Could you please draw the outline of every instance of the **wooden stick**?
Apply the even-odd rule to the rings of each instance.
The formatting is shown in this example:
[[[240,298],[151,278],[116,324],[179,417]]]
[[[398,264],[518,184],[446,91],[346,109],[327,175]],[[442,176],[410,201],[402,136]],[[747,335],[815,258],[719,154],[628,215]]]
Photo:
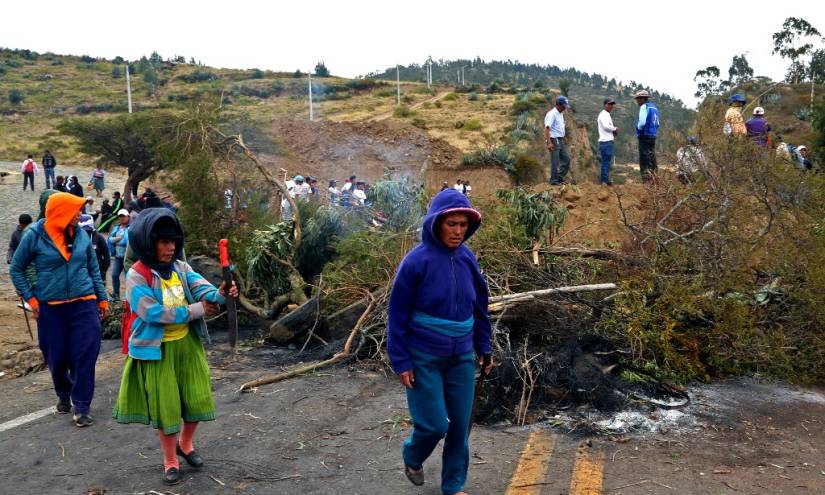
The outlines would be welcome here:
[[[601,284],[593,284],[574,286],[566,286],[555,288],[518,293],[496,296],[489,298],[488,304],[516,300],[531,296],[536,297],[561,293],[571,293],[606,290],[614,290],[618,287],[613,283],[605,283]]]

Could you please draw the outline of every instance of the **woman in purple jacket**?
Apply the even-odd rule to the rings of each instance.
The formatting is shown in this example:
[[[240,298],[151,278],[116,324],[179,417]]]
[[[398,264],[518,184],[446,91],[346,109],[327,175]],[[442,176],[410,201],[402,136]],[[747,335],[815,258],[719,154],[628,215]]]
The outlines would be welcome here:
[[[441,489],[445,495],[463,494],[462,489],[466,481],[469,461],[468,433],[471,419],[475,374],[474,352],[479,358],[485,374],[492,370],[491,347],[491,325],[487,314],[488,290],[474,254],[464,243],[480,226],[481,214],[471,206],[467,197],[453,189],[445,189],[435,196],[423,221],[422,242],[407,254],[398,269],[389,301],[388,323],[388,354],[392,365],[406,389],[408,404],[414,427],[403,446],[405,474],[414,485],[422,485],[424,481],[423,464],[441,439],[446,439],[443,452]]]

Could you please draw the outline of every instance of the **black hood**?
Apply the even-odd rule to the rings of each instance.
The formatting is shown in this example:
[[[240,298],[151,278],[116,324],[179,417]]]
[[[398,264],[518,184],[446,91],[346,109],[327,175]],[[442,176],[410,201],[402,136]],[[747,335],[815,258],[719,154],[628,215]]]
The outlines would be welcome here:
[[[159,230],[167,230],[171,228],[180,236],[176,241],[174,260],[180,259],[183,250],[184,234],[180,223],[176,216],[168,208],[148,208],[141,211],[137,217],[130,225],[128,231],[128,240],[129,246],[138,258],[145,264],[159,271],[167,271],[172,264],[161,264],[157,259],[155,244],[158,239],[153,233]]]

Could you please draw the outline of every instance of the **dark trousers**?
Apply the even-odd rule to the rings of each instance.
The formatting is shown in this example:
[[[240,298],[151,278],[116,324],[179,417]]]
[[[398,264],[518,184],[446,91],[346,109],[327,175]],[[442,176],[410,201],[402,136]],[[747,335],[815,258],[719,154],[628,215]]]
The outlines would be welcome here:
[[[56,394],[60,401],[68,402],[70,398],[76,413],[88,413],[94,393],[95,377],[95,364],[100,350],[101,340],[101,329],[96,300],[91,300],[55,305],[49,305],[42,301],[40,307],[40,314],[37,322],[39,346],[50,371]]]
[[[55,184],[55,167],[44,167],[45,187],[47,189],[52,188]]]
[[[638,140],[639,148],[639,160],[641,177],[643,181],[651,180],[657,169],[657,162],[655,152],[655,137],[647,136],[639,136]]]
[[[30,183],[31,186],[31,190],[34,191],[34,173],[32,172],[24,172],[23,175],[24,180],[23,189],[25,192],[27,183]]]
[[[566,150],[564,142],[564,138],[551,138],[554,148],[551,154],[551,173],[550,184],[560,184],[565,178],[569,170],[570,158]]]
[[[409,410],[413,421],[413,431],[403,444],[402,454],[405,465],[414,469],[421,469],[424,462],[433,451],[441,439],[445,439],[442,455],[441,491],[448,495],[461,491],[466,481],[469,462],[469,448],[468,437],[474,394],[475,362],[473,353],[444,357],[434,356],[411,348],[415,377],[414,387],[406,390]]]
[[[599,142],[600,156],[600,183],[605,184],[610,183],[609,175],[614,152],[614,141],[607,141]]]

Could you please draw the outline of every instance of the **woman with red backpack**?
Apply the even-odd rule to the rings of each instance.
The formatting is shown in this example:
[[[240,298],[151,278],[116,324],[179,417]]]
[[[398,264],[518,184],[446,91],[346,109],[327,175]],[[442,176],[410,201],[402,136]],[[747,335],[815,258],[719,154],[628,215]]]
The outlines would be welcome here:
[[[23,175],[24,180],[23,187],[23,191],[27,190],[26,189],[26,184],[30,183],[32,192],[34,190],[34,177],[38,172],[38,168],[36,163],[33,159],[33,155],[28,153],[27,159],[22,163],[21,168],[21,172]]]
[[[138,258],[127,274],[126,295],[133,316],[128,341],[128,351],[118,397],[112,416],[120,423],[140,423],[150,425],[158,431],[163,458],[163,483],[173,485],[182,480],[178,456],[182,456],[191,467],[201,468],[205,460],[194,450],[193,439],[199,421],[215,420],[215,408],[211,390],[210,374],[202,341],[209,339],[204,318],[219,314],[219,305],[225,302],[225,283],[216,288],[184,262],[180,261],[184,239],[183,231],[177,218],[170,210],[163,208],[147,208],[139,215],[130,229],[129,246]],[[233,284],[228,293],[233,297],[237,297],[237,287]]]

